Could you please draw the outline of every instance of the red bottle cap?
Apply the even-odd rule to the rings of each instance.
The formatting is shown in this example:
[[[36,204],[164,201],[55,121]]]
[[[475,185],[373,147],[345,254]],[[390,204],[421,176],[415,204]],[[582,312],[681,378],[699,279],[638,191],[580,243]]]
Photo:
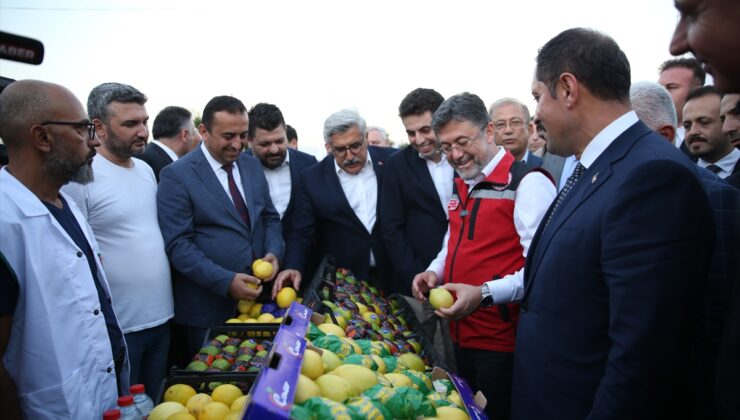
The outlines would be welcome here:
[[[127,396],[122,396],[118,398],[117,402],[118,402],[119,407],[124,407],[133,404],[134,400],[133,401],[133,396],[129,395],[125,395]]]
[[[144,393],[145,391],[145,385],[141,384],[131,385],[130,390],[131,394],[137,394]]]
[[[119,409],[113,409],[106,411],[103,415],[103,420],[116,420],[120,419],[121,414]]]

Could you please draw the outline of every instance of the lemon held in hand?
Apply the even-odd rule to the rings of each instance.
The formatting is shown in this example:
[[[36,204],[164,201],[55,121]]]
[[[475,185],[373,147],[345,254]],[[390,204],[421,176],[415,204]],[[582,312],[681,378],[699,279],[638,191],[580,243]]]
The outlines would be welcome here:
[[[438,287],[431,290],[429,296],[429,301],[432,306],[436,309],[445,308],[449,308],[454,303],[454,299],[449,291],[443,288]]]
[[[276,297],[276,301],[277,305],[281,308],[288,308],[291,304],[291,303],[295,301],[297,297],[296,291],[291,287],[284,287],[277,293]]]
[[[252,267],[253,275],[258,278],[264,280],[268,278],[272,275],[273,271],[273,267],[271,263],[262,259],[258,259],[252,262]]]

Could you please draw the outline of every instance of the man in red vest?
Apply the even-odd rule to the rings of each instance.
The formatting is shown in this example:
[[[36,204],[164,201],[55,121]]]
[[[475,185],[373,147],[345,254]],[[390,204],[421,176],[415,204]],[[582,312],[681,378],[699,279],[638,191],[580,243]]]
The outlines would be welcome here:
[[[547,174],[518,161],[506,150],[497,146],[493,138],[494,128],[483,102],[477,95],[463,93],[447,99],[433,115],[432,127],[440,141],[441,149],[461,178],[455,180],[455,191],[448,205],[449,225],[443,248],[425,272],[416,275],[412,286],[415,297],[423,302],[430,289],[439,284],[456,295],[456,301],[450,308],[436,310],[439,316],[453,320],[450,324],[459,372],[472,388],[481,390],[490,402],[486,408],[487,415],[494,420],[510,418],[511,384],[515,335],[520,306],[511,302],[520,299],[523,291],[523,268],[528,247],[542,218],[556,194],[555,186]]]

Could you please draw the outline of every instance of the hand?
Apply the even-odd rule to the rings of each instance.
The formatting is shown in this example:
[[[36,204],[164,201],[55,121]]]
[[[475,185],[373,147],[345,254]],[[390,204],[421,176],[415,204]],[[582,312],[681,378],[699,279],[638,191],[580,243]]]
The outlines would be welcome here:
[[[429,291],[436,286],[439,280],[436,274],[432,271],[426,271],[416,275],[412,282],[412,293],[416,299],[422,302],[426,301],[425,295],[428,295]]]
[[[262,290],[261,282],[258,278],[242,273],[236,273],[229,288],[229,295],[236,300],[240,299],[247,300],[255,300],[260,294]],[[247,284],[251,284],[258,287],[251,287]]]
[[[435,311],[435,314],[442,318],[457,320],[465,317],[472,313],[479,307],[482,300],[482,294],[479,286],[475,286],[457,283],[449,283],[441,286],[455,295],[456,299],[452,306],[448,308],[441,308]]]
[[[273,268],[272,274],[267,278],[263,280],[265,281],[263,282],[269,282],[275,279],[276,275],[278,274],[279,268],[279,264],[278,260],[276,256],[270,253],[268,253],[261,259],[263,260],[271,263]]]
[[[298,271],[293,269],[288,269],[279,273],[275,282],[273,286],[272,295],[272,299],[275,299],[277,294],[282,288],[288,286],[292,286],[298,292],[302,278],[302,274]]]

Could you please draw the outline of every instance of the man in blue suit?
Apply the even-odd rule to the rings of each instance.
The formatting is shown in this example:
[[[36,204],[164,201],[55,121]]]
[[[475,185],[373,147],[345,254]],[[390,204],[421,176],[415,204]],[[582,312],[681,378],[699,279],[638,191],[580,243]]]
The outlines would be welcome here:
[[[167,253],[174,270],[175,323],[182,327],[188,339],[190,354],[194,354],[201,346],[208,328],[222,323],[233,315],[237,299],[255,299],[263,289],[260,280],[251,275],[251,263],[258,257],[273,263],[273,276],[266,281],[271,281],[278,269],[278,260],[282,258],[284,249],[279,216],[272,203],[267,183],[259,161],[241,153],[242,143],[246,141],[249,123],[246,109],[241,101],[229,96],[217,96],[206,105],[199,130],[204,140],[200,147],[162,170],[157,196],[159,219]]]
[[[539,50],[532,92],[538,104],[536,115],[548,131],[550,151],[562,156],[574,154],[580,162],[543,219],[529,249],[525,269],[525,288],[517,334],[513,388],[513,419],[645,418],[682,418],[688,415],[685,409],[689,352],[695,329],[695,313],[691,309],[705,280],[714,231],[708,200],[690,162],[681,153],[638,120],[629,103],[630,69],[626,56],[611,38],[595,31],[577,28],[563,31]]]
[[[389,290],[392,273],[390,262],[383,241],[377,203],[382,195],[381,184],[385,161],[394,149],[368,146],[365,138],[366,122],[355,110],[346,109],[330,115],[324,123],[324,139],[328,156],[318,163],[302,173],[296,188],[295,208],[286,240],[285,271],[278,276],[274,287],[278,290],[287,282],[298,288],[301,278],[311,274],[314,265],[309,259],[314,243],[320,254],[329,254],[335,257],[337,266],[352,270],[359,279],[366,279],[380,289]]]
[[[272,104],[260,103],[249,109],[249,129],[247,141],[250,148],[245,153],[250,156],[256,157],[261,163],[270,190],[270,194],[273,204],[280,215],[283,229],[283,239],[287,234],[287,229],[291,224],[291,220],[294,213],[296,191],[295,187],[300,173],[317,162],[316,158],[312,155],[289,148],[289,142],[287,138],[285,121],[279,108]],[[274,290],[272,295],[273,299],[278,290]]]
[[[517,161],[523,161],[529,166],[535,168],[541,167],[543,163],[543,159],[531,153],[528,148],[528,140],[532,132],[537,129],[531,122],[531,117],[528,108],[520,101],[514,98],[503,98],[494,102],[489,108],[489,115],[494,125],[494,139],[497,145],[502,146],[512,154]]]

